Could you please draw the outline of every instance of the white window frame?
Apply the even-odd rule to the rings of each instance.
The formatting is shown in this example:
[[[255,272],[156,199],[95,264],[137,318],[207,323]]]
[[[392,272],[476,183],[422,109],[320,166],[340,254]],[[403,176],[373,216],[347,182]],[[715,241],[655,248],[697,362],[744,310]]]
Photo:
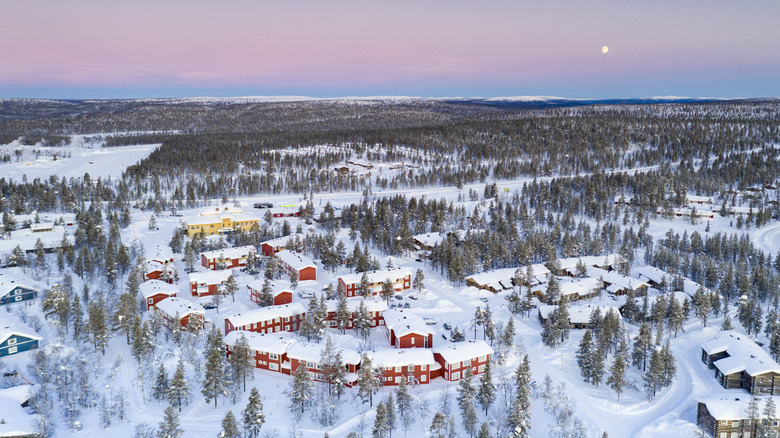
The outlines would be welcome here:
[[[16,345],[18,340],[17,339],[12,337],[13,338],[9,338],[8,341],[7,345],[9,346]]]
[[[11,346],[8,350],[8,354],[13,354],[17,353],[18,349],[18,347],[16,346],[12,347]]]

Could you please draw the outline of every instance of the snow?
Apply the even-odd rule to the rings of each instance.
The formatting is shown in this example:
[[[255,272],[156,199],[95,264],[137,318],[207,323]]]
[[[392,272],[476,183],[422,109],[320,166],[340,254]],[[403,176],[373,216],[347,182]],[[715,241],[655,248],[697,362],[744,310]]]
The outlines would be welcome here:
[[[433,353],[441,355],[444,360],[448,363],[458,363],[467,360],[473,359],[481,356],[494,355],[494,350],[485,341],[479,340],[471,340],[463,342],[451,343],[438,346],[433,349]]]
[[[559,280],[560,294],[563,297],[574,295],[585,297],[593,294],[599,290],[600,286],[599,279],[588,277],[580,279],[572,279],[564,277]],[[541,293],[545,293],[548,285],[541,284],[531,287],[532,291]]]
[[[38,291],[38,289],[27,285],[23,283],[18,282],[19,280],[14,277],[4,275],[0,272],[0,299],[8,294],[15,288],[20,286],[24,288],[33,290]]]
[[[444,238],[439,232],[432,232],[430,233],[420,234],[412,236],[412,239],[427,247],[432,247],[441,244]]]
[[[253,323],[272,320],[276,318],[285,318],[297,315],[305,314],[306,310],[302,304],[297,301],[292,303],[275,306],[271,306],[249,310],[244,312],[232,315],[226,318],[234,327],[243,327]]]
[[[412,348],[410,349],[383,349],[365,352],[366,355],[371,359],[372,367],[376,369],[413,365],[432,365],[436,363],[434,360],[432,350],[428,349]]]
[[[396,337],[401,337],[411,333],[427,335],[430,334],[435,334],[435,331],[419,316],[405,309],[389,309],[383,313],[386,328],[393,331]]]
[[[290,345],[294,344],[296,340],[292,335],[282,332],[270,334],[264,334],[246,331],[234,330],[224,336],[225,345],[232,346],[243,336],[246,338],[250,349],[256,351],[276,354],[281,355],[286,352]]]
[[[29,385],[24,385],[0,390],[0,437],[32,436],[35,431],[35,421],[36,417],[31,415],[21,404],[29,399],[30,389]]]
[[[325,347],[323,343],[300,342],[294,342],[287,349],[287,354],[288,358],[309,362],[318,363],[322,360],[321,353]],[[341,353],[343,364],[358,365],[361,359],[361,355],[357,351],[346,348],[336,348],[336,351]]]
[[[739,420],[749,418],[746,413],[751,397],[745,393],[738,396],[730,397],[704,397],[698,401],[703,403],[714,419],[718,421],[735,420]],[[780,402],[780,396],[764,396],[759,398],[759,405],[758,418],[766,418],[763,412],[763,404],[765,400],[771,397],[777,407]]]
[[[496,290],[507,289],[513,285],[512,281],[518,268],[503,268],[476,274],[466,277],[466,281],[471,281],[484,287],[491,287]],[[534,278],[537,283],[541,283],[546,281],[545,276],[550,273],[549,269],[543,264],[533,264],[532,269]],[[524,276],[526,272],[526,267],[520,267]]]
[[[617,315],[618,319],[623,319],[617,306],[595,305],[588,303],[572,303],[568,305],[569,321],[573,324],[588,324],[590,321],[590,317],[593,311],[599,309],[602,317],[606,315],[608,311],[612,311]],[[553,313],[557,307],[543,304],[538,307],[538,312],[544,319],[548,319],[551,313]]]
[[[227,281],[230,276],[233,275],[232,270],[217,270],[213,271],[209,271],[193,272],[189,274],[189,282],[193,283],[210,285],[219,284]]]
[[[220,258],[233,259],[239,259],[247,256],[251,252],[256,254],[256,249],[253,245],[244,246],[207,251],[200,254],[208,260]]]
[[[144,298],[147,299],[155,295],[160,294],[165,294],[171,296],[175,296],[178,292],[178,288],[174,285],[169,284],[166,282],[154,279],[143,282],[139,286],[139,290]]]
[[[172,262],[174,259],[174,255],[169,245],[156,245],[154,249],[147,254],[147,260],[161,262],[159,263]]]
[[[361,301],[365,306],[368,312],[384,312],[388,309],[388,305],[384,300],[380,300],[359,298],[350,298],[346,300],[348,310],[353,313],[358,311]],[[327,300],[326,304],[328,312],[336,312],[339,301],[337,300]]]
[[[566,258],[558,259],[558,265],[560,269],[574,274],[578,263],[582,263],[586,267],[600,267],[602,268],[616,266],[620,261],[620,254],[608,254],[604,256],[587,256]]]
[[[31,228],[27,228],[11,231],[9,238],[5,239],[0,238],[0,255],[12,252],[16,246],[20,246],[23,251],[34,251],[38,239],[40,239],[45,248],[58,248],[62,241],[63,237],[67,232],[64,226],[54,226],[52,231],[34,232]],[[68,234],[67,238],[72,244],[75,241],[72,235]]]
[[[407,277],[411,277],[411,270],[403,267],[400,267],[391,269],[371,271],[365,271],[369,284],[375,284],[384,283],[385,280],[389,279],[394,283],[401,281]],[[347,285],[360,284],[362,280],[363,273],[356,273],[354,274],[343,275],[338,278]]]
[[[594,267],[586,268],[586,275],[595,279],[600,279],[609,285],[607,289],[613,291],[624,289],[629,290],[627,289],[636,290],[643,286],[650,286],[646,283],[636,278],[628,277],[620,274],[614,271],[606,271],[606,270]]]

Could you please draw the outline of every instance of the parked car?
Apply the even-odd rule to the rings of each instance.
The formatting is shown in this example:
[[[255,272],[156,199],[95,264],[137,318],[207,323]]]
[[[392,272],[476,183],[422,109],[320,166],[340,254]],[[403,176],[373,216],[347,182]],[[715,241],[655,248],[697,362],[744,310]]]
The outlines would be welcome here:
[[[399,294],[397,295],[395,295],[395,299],[399,300],[403,300],[403,296]]]
[[[298,291],[298,295],[300,298],[309,299],[314,298],[314,296],[315,296],[313,291],[306,289]]]
[[[410,295],[408,298],[412,300],[418,300],[418,297],[415,295]]]
[[[488,302],[488,298],[484,297],[482,297],[481,296],[480,301],[487,303]]]
[[[450,331],[448,330],[452,330],[452,328],[451,324],[447,323],[444,323],[443,326],[444,329]]]

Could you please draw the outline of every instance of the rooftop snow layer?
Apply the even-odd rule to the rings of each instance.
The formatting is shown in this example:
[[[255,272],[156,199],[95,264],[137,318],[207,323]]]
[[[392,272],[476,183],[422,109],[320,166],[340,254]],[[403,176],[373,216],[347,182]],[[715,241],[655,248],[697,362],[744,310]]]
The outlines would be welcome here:
[[[325,347],[324,344],[305,342],[296,342],[287,348],[287,354],[289,359],[297,359],[303,361],[318,363],[322,361],[321,353]],[[346,348],[336,348],[336,351],[341,353],[343,363],[356,365],[360,363],[361,357],[357,351]]]
[[[398,281],[407,277],[411,277],[411,270],[403,267],[399,267],[397,268],[364,272],[367,276],[369,284],[383,283],[385,280],[390,279],[392,283]],[[349,274],[339,277],[346,285],[355,284],[361,284],[363,273],[356,273],[354,274]]]
[[[241,336],[245,336],[251,350],[282,355],[287,351],[288,347],[296,342],[294,338],[284,332],[269,334],[264,334],[239,330],[235,330],[228,333],[224,338],[225,345],[234,346]]]
[[[305,314],[306,310],[301,303],[297,302],[275,306],[271,306],[250,310],[233,315],[226,318],[234,327],[242,327],[254,323],[293,316],[296,315]]]
[[[473,359],[481,356],[492,355],[494,351],[485,341],[479,340],[470,340],[472,341],[451,343],[434,348],[433,352],[442,356],[447,363],[458,363],[467,360]]]
[[[730,330],[718,332],[714,338],[702,344],[702,349],[709,355],[725,352],[730,355],[713,363],[723,374],[727,375],[743,371],[753,376],[769,372],[774,372],[780,374],[780,367],[766,351],[745,335]]]
[[[569,321],[573,324],[588,324],[590,321],[590,317],[593,311],[598,308],[600,311],[602,317],[607,314],[608,311],[613,310],[620,320],[622,317],[617,307],[605,305],[600,306],[588,304],[582,305],[568,305]],[[554,312],[557,306],[545,305],[543,304],[538,307],[540,313],[544,319],[549,318],[550,314]]]
[[[392,330],[397,338],[410,333],[423,334],[435,334],[435,332],[431,327],[427,325],[423,318],[418,315],[402,309],[389,309],[384,312],[383,315],[387,329]]]
[[[162,300],[156,304],[156,308],[170,316],[173,317],[178,313],[179,317],[183,318],[188,315],[193,313],[205,315],[205,311],[201,305],[190,301],[175,297],[170,297]]]
[[[166,294],[170,296],[176,295],[179,292],[177,287],[166,282],[159,280],[153,279],[144,282],[139,285],[139,289],[143,297],[146,299],[154,295],[161,294]]]
[[[225,282],[232,274],[232,270],[215,270],[217,271],[194,272],[189,274],[189,283],[208,284],[217,284]]]
[[[433,358],[432,350],[428,349],[413,348],[411,349],[386,349],[364,352],[370,357],[373,369],[413,365],[433,365],[435,362]]]
[[[244,246],[208,251],[200,253],[208,259],[224,258],[231,259],[238,259],[247,256],[249,252],[256,253],[256,248],[252,245],[248,245]]]

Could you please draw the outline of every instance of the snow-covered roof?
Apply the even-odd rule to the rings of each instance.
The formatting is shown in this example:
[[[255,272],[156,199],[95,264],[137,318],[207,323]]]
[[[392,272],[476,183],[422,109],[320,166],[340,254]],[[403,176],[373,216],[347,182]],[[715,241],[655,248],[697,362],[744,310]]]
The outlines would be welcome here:
[[[611,309],[617,315],[618,319],[622,319],[619,309],[615,306],[603,305],[593,305],[589,304],[579,305],[570,305],[568,306],[569,320],[571,324],[588,324],[590,321],[590,317],[593,311],[598,308],[603,318]],[[558,306],[545,305],[543,304],[538,307],[539,312],[544,319],[548,319]]]
[[[318,363],[321,361],[321,353],[325,346],[325,344],[305,342],[296,342],[288,347],[287,352],[288,358],[293,359],[297,359],[303,361]],[[341,353],[343,363],[355,365],[359,364],[361,360],[360,354],[354,350],[346,348],[335,348],[335,351]]]
[[[159,294],[165,294],[170,296],[175,295],[178,293],[177,287],[166,282],[154,279],[143,282],[139,285],[139,289],[144,298],[147,299],[152,296]]]
[[[500,283],[508,286],[513,278],[517,268],[506,268],[487,271],[466,277],[466,281],[470,279],[480,285],[492,287],[497,290],[505,288]],[[534,279],[533,283],[542,283],[546,281],[545,276],[550,273],[549,269],[543,264],[533,264],[532,268]],[[528,268],[524,266],[519,268],[525,274]]]
[[[423,318],[418,315],[403,309],[389,309],[384,312],[383,315],[387,329],[392,330],[397,337],[401,337],[407,334],[412,333],[427,335],[428,334],[435,334],[435,332],[431,327],[427,325]]]
[[[712,204],[713,202],[713,198],[708,196],[701,196],[687,194],[687,202],[690,203],[703,203]]]
[[[351,298],[346,300],[347,306],[350,312],[357,312],[362,301],[369,312],[383,312],[388,309],[388,305],[384,300],[380,300],[359,298]],[[336,312],[338,307],[339,300],[326,300],[327,312]]]
[[[38,232],[46,230],[52,230],[54,226],[54,222],[42,222],[38,223],[33,223],[30,225],[30,229],[34,232]]]
[[[171,249],[168,245],[157,245],[154,250],[149,253],[149,256],[147,256],[147,260],[153,260],[161,262],[171,261],[175,258]]]
[[[21,404],[30,398],[30,385],[24,385],[0,390],[0,421],[0,437],[34,436],[36,432],[35,420],[38,417],[30,415],[28,411],[23,408]]]
[[[672,281],[676,276],[653,266],[634,267],[631,271],[631,275],[643,280],[647,279],[656,283],[661,283],[664,279],[667,285],[671,285]],[[701,285],[683,276],[683,292],[692,297],[701,286]],[[712,291],[706,288],[704,289],[706,292],[711,293]]]
[[[264,285],[264,280],[256,279],[247,284],[248,289],[249,288],[257,291],[261,291]],[[271,291],[271,296],[275,297],[285,292],[293,294],[292,290],[285,288],[278,289],[273,287]]]
[[[217,284],[225,282],[232,274],[232,270],[215,270],[217,271],[194,272],[189,274],[189,283],[208,284]]]
[[[4,342],[13,335],[16,335],[39,340],[39,341],[43,339],[42,337],[32,334],[26,327],[21,329],[17,325],[13,324],[6,325],[4,321],[0,327],[0,343]]]
[[[769,372],[774,372],[780,374],[780,367],[766,351],[745,335],[730,330],[718,332],[714,338],[702,344],[703,351],[710,355],[726,352],[728,356],[713,363],[723,374],[727,375],[743,371],[753,376]]]
[[[65,228],[61,226],[55,226],[52,231],[34,232],[29,228],[11,231],[10,235],[10,239],[0,239],[0,254],[9,253],[14,250],[17,245],[24,251],[34,251],[39,238],[45,249],[58,248],[62,242],[63,236],[67,236],[67,240],[72,244],[76,243],[74,237],[66,232]]]
[[[178,313],[179,317],[183,318],[188,315],[194,313],[202,315],[205,315],[205,311],[199,303],[192,302],[181,298],[174,297],[170,297],[162,300],[156,304],[156,308],[169,316],[173,317]]]
[[[256,253],[256,248],[252,245],[248,245],[244,246],[208,251],[200,253],[208,259],[224,258],[229,259],[237,259],[248,256],[249,252]]]
[[[386,349],[364,352],[370,358],[374,369],[413,365],[432,365],[435,363],[431,349],[413,348],[409,349]]]
[[[294,338],[283,332],[268,334],[264,334],[247,331],[235,330],[224,336],[224,341],[226,345],[232,346],[239,340],[242,335],[246,337],[250,349],[252,350],[282,355],[287,351],[288,347],[296,342]]]
[[[411,270],[404,267],[399,267],[397,268],[364,272],[366,273],[369,284],[383,283],[386,279],[390,279],[393,282],[397,281],[406,277],[411,277]],[[362,279],[363,273],[348,274],[341,276],[340,279],[347,285],[360,283]]]
[[[226,318],[234,327],[242,327],[254,323],[271,320],[275,318],[285,317],[289,317],[294,315],[305,314],[306,310],[301,303],[296,302],[275,306],[269,306],[250,310],[233,315]]]
[[[280,261],[293,269],[300,270],[308,267],[312,267],[317,268],[313,261],[309,258],[299,253],[288,250],[284,250],[274,254]]]
[[[425,246],[432,247],[441,244],[444,238],[439,232],[432,232],[430,233],[420,234],[412,236],[413,239]]]
[[[494,351],[487,342],[480,340],[470,340],[472,341],[451,343],[434,348],[433,352],[442,356],[447,363],[456,363],[482,356],[491,355],[495,352]]]
[[[699,402],[703,403],[714,419],[718,421],[733,420],[740,420],[748,418],[747,410],[751,397],[748,395],[742,395],[738,397],[709,397],[700,399]],[[762,407],[763,407],[763,402],[759,405],[758,418],[765,418]],[[780,403],[780,396],[771,396],[773,400],[776,406]],[[759,398],[762,402],[770,396]]]
[[[261,245],[268,245],[275,248],[278,247],[285,247],[290,239],[293,239],[297,237],[303,238],[305,234],[299,233],[298,234],[294,234],[273,239],[268,240],[261,243]]]
[[[561,296],[568,296],[573,295],[586,296],[591,294],[598,289],[600,285],[598,280],[594,278],[586,277],[587,278],[568,280],[564,278],[559,281],[559,284]],[[542,284],[531,287],[532,291],[538,291],[546,294],[547,285]]]
[[[34,288],[18,282],[17,281],[3,275],[0,275],[0,298],[6,295],[11,292],[14,288],[18,287],[22,287],[31,290],[38,291],[38,289]]]
[[[635,290],[643,286],[650,286],[641,279],[625,276],[614,271],[609,271],[596,267],[588,267],[586,270],[586,274],[590,277],[603,280],[606,283],[610,285],[606,289],[611,292],[623,289],[628,289]]]
[[[596,256],[588,256],[564,258],[558,260],[558,264],[562,270],[574,272],[578,263],[581,262],[585,267],[593,266],[604,267],[609,266],[613,266],[619,263],[620,259],[620,254],[606,254],[608,255]]]

